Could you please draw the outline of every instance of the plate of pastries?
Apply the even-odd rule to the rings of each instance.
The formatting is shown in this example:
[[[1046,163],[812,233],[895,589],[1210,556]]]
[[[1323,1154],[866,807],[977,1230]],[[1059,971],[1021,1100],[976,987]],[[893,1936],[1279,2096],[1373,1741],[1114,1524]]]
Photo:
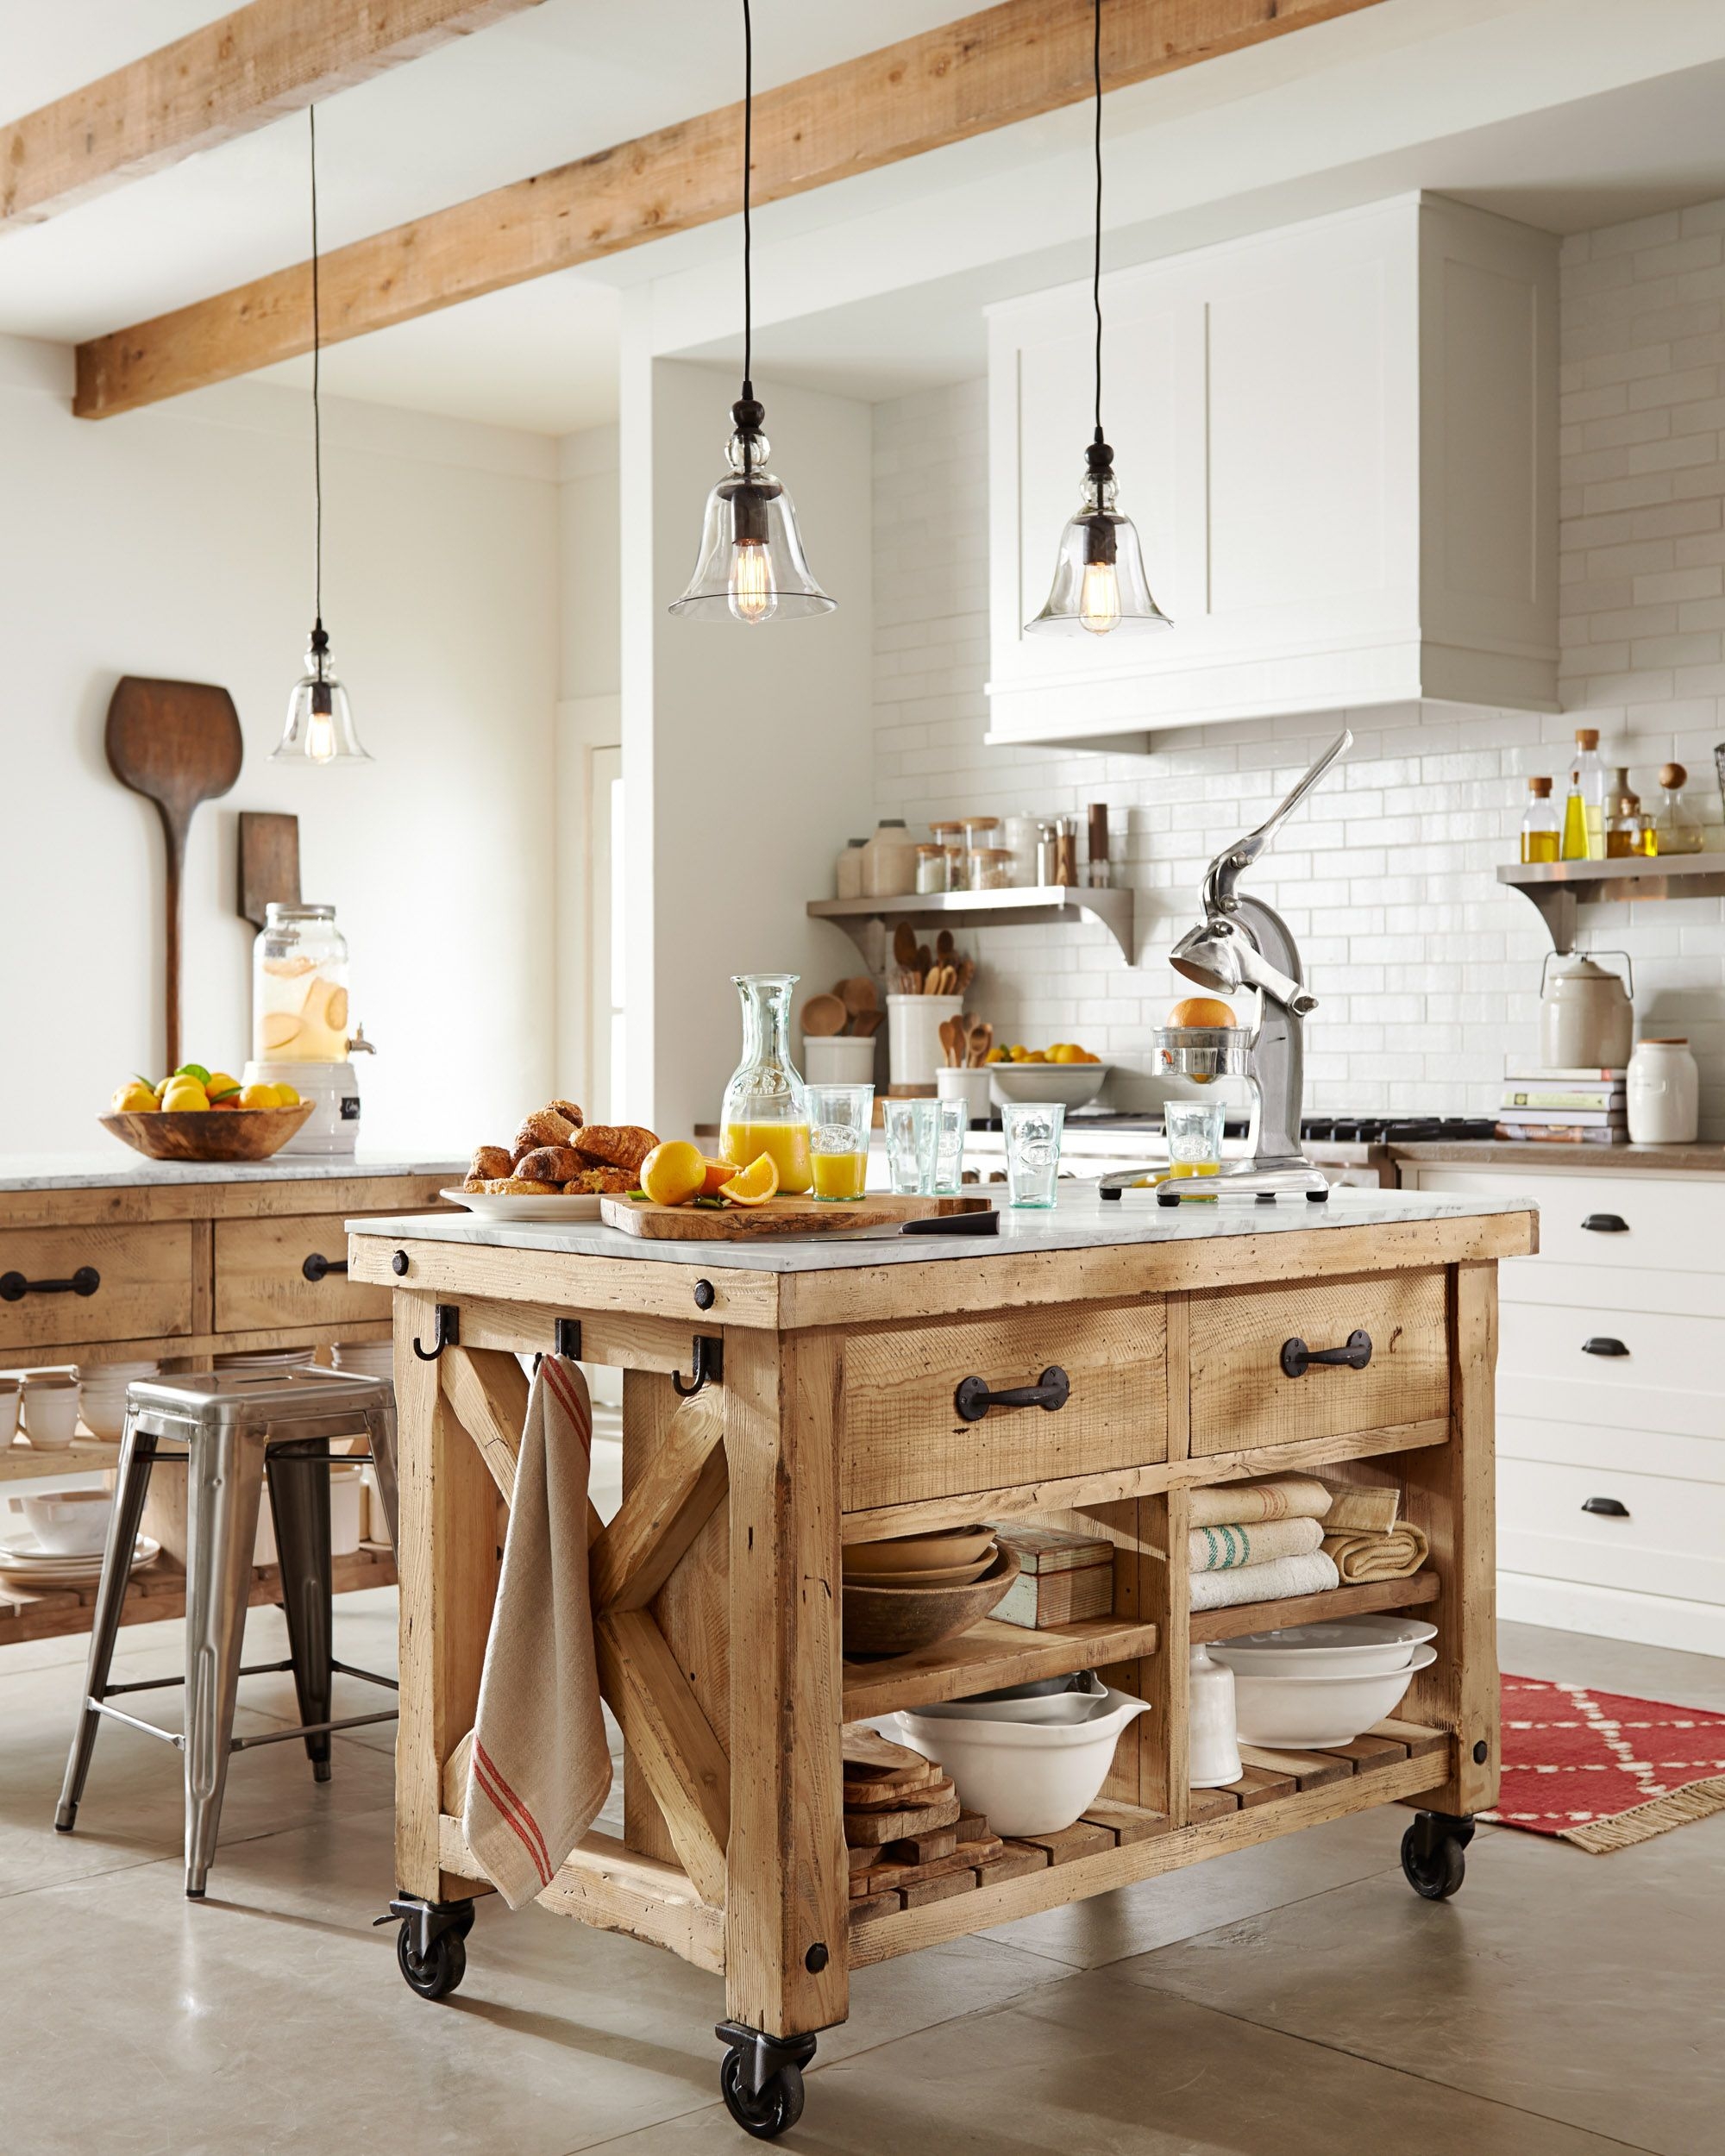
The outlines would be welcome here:
[[[442,1190],[444,1199],[486,1217],[513,1220],[599,1219],[600,1197],[626,1194],[637,1187],[642,1163],[659,1142],[654,1133],[640,1125],[588,1125],[579,1104],[560,1098],[525,1116],[511,1144],[481,1144],[474,1150],[469,1171],[460,1188]]]

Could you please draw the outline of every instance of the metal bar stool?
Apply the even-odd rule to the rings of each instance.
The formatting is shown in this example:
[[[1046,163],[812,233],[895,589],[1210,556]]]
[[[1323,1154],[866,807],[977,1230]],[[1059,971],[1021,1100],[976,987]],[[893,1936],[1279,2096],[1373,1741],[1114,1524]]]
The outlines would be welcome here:
[[[73,1828],[101,1716],[108,1714],[179,1746],[185,1759],[185,1894],[201,1898],[214,1856],[230,1753],[260,1745],[303,1737],[317,1781],[330,1777],[332,1732],[396,1718],[394,1710],[330,1720],[333,1674],[339,1672],[395,1689],[394,1681],[336,1661],[332,1650],[329,1467],[371,1458],[393,1544],[397,1523],[395,1407],[390,1382],[307,1367],[287,1373],[226,1372],[135,1383],[129,1388],[115,1499],[94,1613],[83,1714],[73,1739],[55,1822],[62,1833]],[[159,1461],[188,1466],[185,1677],[110,1685],[110,1670],[152,1470]],[[289,1661],[242,1668],[241,1657],[262,1488],[268,1476],[290,1647]],[[232,1736],[238,1677],[292,1669],[302,1722],[299,1728],[238,1739]],[[183,1683],[187,1693],[184,1736],[163,1730],[109,1703],[116,1696]],[[366,1434],[370,1454],[329,1457],[329,1441]]]

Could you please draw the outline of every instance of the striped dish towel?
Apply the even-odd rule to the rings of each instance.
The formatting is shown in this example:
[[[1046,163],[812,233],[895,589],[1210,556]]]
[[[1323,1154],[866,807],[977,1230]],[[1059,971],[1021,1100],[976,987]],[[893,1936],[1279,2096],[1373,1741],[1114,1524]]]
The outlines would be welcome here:
[[[1195,1573],[1228,1570],[1317,1551],[1324,1544],[1324,1524],[1317,1518],[1308,1517],[1211,1525],[1192,1529],[1189,1539],[1189,1569]]]
[[[588,1573],[587,1501],[593,1420],[587,1383],[576,1363],[548,1355],[542,1359],[531,1389],[511,1501],[497,1597],[484,1663],[462,1821],[466,1840],[486,1877],[512,1909],[529,1902],[543,1890],[605,1802],[612,1781],[595,1660]]]

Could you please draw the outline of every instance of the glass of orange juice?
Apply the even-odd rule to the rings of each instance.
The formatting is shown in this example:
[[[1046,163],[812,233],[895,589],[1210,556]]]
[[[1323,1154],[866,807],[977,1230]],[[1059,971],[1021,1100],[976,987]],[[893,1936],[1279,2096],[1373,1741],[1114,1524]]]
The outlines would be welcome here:
[[[819,1200],[856,1200],[864,1196],[874,1089],[870,1084],[833,1084],[807,1086],[812,1196]]]

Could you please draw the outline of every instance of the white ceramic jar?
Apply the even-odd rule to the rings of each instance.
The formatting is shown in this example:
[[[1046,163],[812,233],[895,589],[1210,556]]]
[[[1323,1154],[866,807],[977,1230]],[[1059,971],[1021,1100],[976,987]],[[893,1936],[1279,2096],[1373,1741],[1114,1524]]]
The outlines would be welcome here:
[[[863,895],[873,897],[906,895],[913,893],[915,887],[917,835],[909,830],[903,818],[883,818],[863,849]]]
[[[1549,973],[1541,987],[1541,1066],[1547,1070],[1618,1069],[1628,1063],[1633,1035],[1633,987],[1589,956],[1577,956]]]
[[[1243,1769],[1237,1741],[1234,1673],[1227,1665],[1212,1660],[1204,1645],[1194,1644],[1189,1651],[1189,1782],[1194,1789],[1219,1788],[1239,1780]]]
[[[837,857],[835,867],[835,895],[841,899],[855,899],[865,895],[863,887],[864,854],[868,841],[861,838],[851,838]]]
[[[1627,1092],[1628,1126],[1631,1141],[1640,1145],[1694,1143],[1698,1134],[1698,1067],[1685,1038],[1643,1039],[1636,1046],[1628,1065]]]

